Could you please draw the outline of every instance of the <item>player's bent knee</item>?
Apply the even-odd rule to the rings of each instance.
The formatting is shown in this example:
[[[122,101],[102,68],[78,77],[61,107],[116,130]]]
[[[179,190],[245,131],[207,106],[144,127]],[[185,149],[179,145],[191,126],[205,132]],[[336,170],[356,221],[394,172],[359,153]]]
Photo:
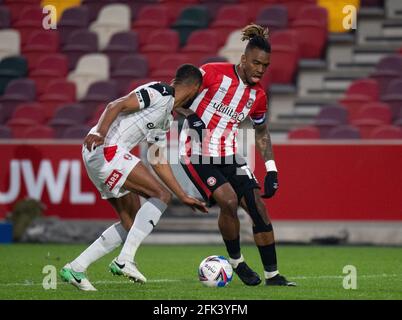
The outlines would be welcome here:
[[[157,198],[163,202],[168,205],[171,201],[172,199],[172,195],[169,191],[161,189],[162,190],[159,190]]]
[[[225,199],[221,204],[221,208],[223,213],[226,214],[228,214],[232,216],[237,216],[238,204],[238,202],[236,198],[228,198],[230,199]]]

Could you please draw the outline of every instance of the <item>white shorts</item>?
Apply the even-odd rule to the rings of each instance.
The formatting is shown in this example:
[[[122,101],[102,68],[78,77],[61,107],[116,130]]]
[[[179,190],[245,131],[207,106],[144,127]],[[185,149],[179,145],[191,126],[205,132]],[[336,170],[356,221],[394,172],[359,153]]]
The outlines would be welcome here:
[[[87,170],[88,175],[100,193],[102,198],[102,199],[119,198],[129,193],[130,192],[122,187],[131,171],[141,160],[121,146],[106,146],[101,145],[91,152],[83,145],[82,153],[83,161]]]

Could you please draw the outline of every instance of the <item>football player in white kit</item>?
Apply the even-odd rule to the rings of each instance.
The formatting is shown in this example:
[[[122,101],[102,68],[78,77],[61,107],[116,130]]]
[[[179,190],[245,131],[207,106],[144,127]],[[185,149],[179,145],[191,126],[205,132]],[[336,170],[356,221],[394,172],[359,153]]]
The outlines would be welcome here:
[[[171,194],[151,173],[139,158],[129,152],[133,147],[146,140],[156,151],[159,161],[151,165],[156,174],[179,199],[183,203],[202,212],[207,212],[206,204],[187,195],[175,178],[168,162],[161,155],[159,148],[166,143],[166,134],[172,122],[172,109],[190,105],[196,96],[202,82],[202,75],[198,68],[192,65],[186,64],[178,68],[171,86],[160,82],[151,82],[137,88],[127,95],[108,104],[97,125],[91,129],[83,144],[83,160],[90,178],[99,191],[103,199],[107,199],[120,216],[120,222],[113,224],[93,243],[73,261],[65,265],[60,272],[61,278],[82,290],[89,291],[96,290],[86,276],[85,272],[89,265],[124,243],[122,250],[109,266],[113,274],[126,276],[137,282],[146,283],[146,278],[139,272],[134,261],[135,254],[139,246],[146,236],[150,234],[171,200]],[[138,195],[144,196],[147,200],[141,207]]]

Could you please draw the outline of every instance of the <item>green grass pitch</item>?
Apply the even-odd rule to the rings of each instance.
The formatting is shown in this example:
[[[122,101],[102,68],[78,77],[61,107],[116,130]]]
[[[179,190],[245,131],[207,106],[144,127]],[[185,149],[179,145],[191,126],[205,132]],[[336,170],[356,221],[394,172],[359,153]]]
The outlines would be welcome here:
[[[157,300],[250,299],[254,300],[311,299],[402,299],[402,270],[401,265],[402,249],[393,247],[299,246],[278,245],[277,250],[280,272],[298,283],[298,287],[266,287],[262,285],[255,287],[246,287],[235,275],[232,282],[226,288],[209,288],[202,286],[197,277],[197,271],[200,261],[208,255],[225,255],[224,246],[187,245],[142,245],[137,254],[137,261],[140,269],[149,280],[143,285],[129,282],[126,278],[113,276],[108,270],[108,265],[118,252],[117,250],[93,264],[88,271],[89,278],[98,290],[97,292],[81,292],[71,285],[61,282],[58,272],[63,265],[78,255],[87,246],[83,245],[42,245],[14,244],[12,245],[0,245],[0,299],[134,299],[138,300],[149,299]],[[57,289],[45,290],[41,284],[46,275],[41,272],[46,265],[54,265],[57,269]],[[343,288],[343,268],[347,265],[354,265],[357,271],[357,289],[347,290]],[[262,275],[262,269],[257,250],[254,246],[243,246],[243,253],[249,265]]]

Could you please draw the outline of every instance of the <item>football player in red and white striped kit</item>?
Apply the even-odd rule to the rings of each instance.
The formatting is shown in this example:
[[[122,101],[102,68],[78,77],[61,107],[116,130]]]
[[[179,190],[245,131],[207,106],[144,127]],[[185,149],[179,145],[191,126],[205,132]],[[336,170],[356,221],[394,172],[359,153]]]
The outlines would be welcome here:
[[[264,89],[259,83],[269,65],[271,48],[267,38],[268,30],[253,23],[242,30],[242,40],[249,41],[238,65],[227,63],[209,63],[200,68],[203,75],[203,83],[198,96],[189,109],[176,110],[186,117],[180,137],[180,152],[182,166],[205,200],[209,201],[210,205],[217,203],[220,208],[218,224],[229,255],[229,260],[240,279],[247,285],[257,285],[261,283],[260,277],[246,263],[240,249],[240,224],[237,214],[239,205],[249,214],[253,222],[253,234],[264,267],[265,285],[295,286],[278,272],[273,229],[262,198],[271,198],[278,188],[277,170],[273,155],[270,136],[266,123],[267,99]],[[257,147],[265,161],[267,172],[264,184],[264,195],[260,195],[258,183],[243,158],[236,154],[236,136],[239,124],[249,116],[254,126]],[[202,143],[198,143],[201,137]]]

